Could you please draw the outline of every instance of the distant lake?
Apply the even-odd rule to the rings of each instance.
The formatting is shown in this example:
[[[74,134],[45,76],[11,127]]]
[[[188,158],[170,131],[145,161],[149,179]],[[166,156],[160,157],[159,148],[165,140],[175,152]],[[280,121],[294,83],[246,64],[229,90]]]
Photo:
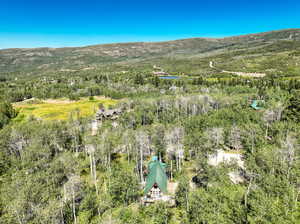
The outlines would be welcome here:
[[[175,76],[160,76],[159,79],[178,79],[181,77]]]

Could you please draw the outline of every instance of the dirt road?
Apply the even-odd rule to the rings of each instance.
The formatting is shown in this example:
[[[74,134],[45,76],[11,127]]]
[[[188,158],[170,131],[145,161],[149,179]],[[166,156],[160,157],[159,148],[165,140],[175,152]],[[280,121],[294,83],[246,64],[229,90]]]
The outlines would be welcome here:
[[[243,77],[256,77],[260,78],[266,76],[266,74],[264,73],[252,73],[240,72],[236,72],[223,70],[220,72],[224,73],[228,73],[237,75]],[[217,68],[213,65],[213,61],[210,61],[209,63],[209,67],[211,68],[215,68],[215,69]]]

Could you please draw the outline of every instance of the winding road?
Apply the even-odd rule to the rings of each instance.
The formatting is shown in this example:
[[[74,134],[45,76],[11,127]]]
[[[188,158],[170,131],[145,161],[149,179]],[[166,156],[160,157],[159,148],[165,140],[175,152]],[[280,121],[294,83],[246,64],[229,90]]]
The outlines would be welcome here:
[[[224,73],[228,73],[233,74],[244,77],[255,77],[260,78],[266,76],[266,74],[264,73],[252,73],[240,72],[236,72],[223,70],[220,72]],[[211,68],[218,69],[213,65],[213,61],[210,61],[209,63],[209,67]]]

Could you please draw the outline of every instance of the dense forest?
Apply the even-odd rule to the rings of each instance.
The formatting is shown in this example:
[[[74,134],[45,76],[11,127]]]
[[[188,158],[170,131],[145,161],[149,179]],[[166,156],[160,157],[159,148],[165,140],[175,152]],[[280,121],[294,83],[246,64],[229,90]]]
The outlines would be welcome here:
[[[300,41],[300,30],[287,30],[246,36],[212,40],[192,39],[154,44],[139,44],[135,51],[128,50],[132,44],[114,45],[102,45],[78,49],[58,49],[50,54],[47,49],[24,50],[23,49],[0,50],[0,223],[14,224],[37,223],[117,223],[190,224],[207,223],[300,223]],[[168,182],[177,187],[169,192],[171,200],[152,203],[146,205],[142,203],[144,185],[147,177],[147,166],[153,156],[157,156],[165,165]],[[61,103],[61,99],[69,102],[94,103],[98,106],[90,116],[79,107],[70,113],[67,119],[46,119],[33,115],[25,117],[22,105],[28,105],[27,114],[48,102]],[[121,111],[114,119],[100,119],[93,134],[93,123],[98,110]],[[236,156],[240,160],[224,160],[217,164],[213,163],[211,158],[220,153]],[[114,51],[116,47],[120,51],[117,57],[102,52]],[[251,73],[264,73],[264,77],[251,77]],[[111,104],[97,103],[100,96]],[[238,75],[233,72],[242,72],[247,75]]]

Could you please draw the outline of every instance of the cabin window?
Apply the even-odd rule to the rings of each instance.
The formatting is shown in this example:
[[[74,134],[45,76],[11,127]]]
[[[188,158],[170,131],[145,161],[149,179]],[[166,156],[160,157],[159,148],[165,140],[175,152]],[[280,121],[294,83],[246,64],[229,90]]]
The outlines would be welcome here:
[[[160,198],[161,195],[160,190],[157,185],[156,183],[151,190],[151,197],[154,198]]]

